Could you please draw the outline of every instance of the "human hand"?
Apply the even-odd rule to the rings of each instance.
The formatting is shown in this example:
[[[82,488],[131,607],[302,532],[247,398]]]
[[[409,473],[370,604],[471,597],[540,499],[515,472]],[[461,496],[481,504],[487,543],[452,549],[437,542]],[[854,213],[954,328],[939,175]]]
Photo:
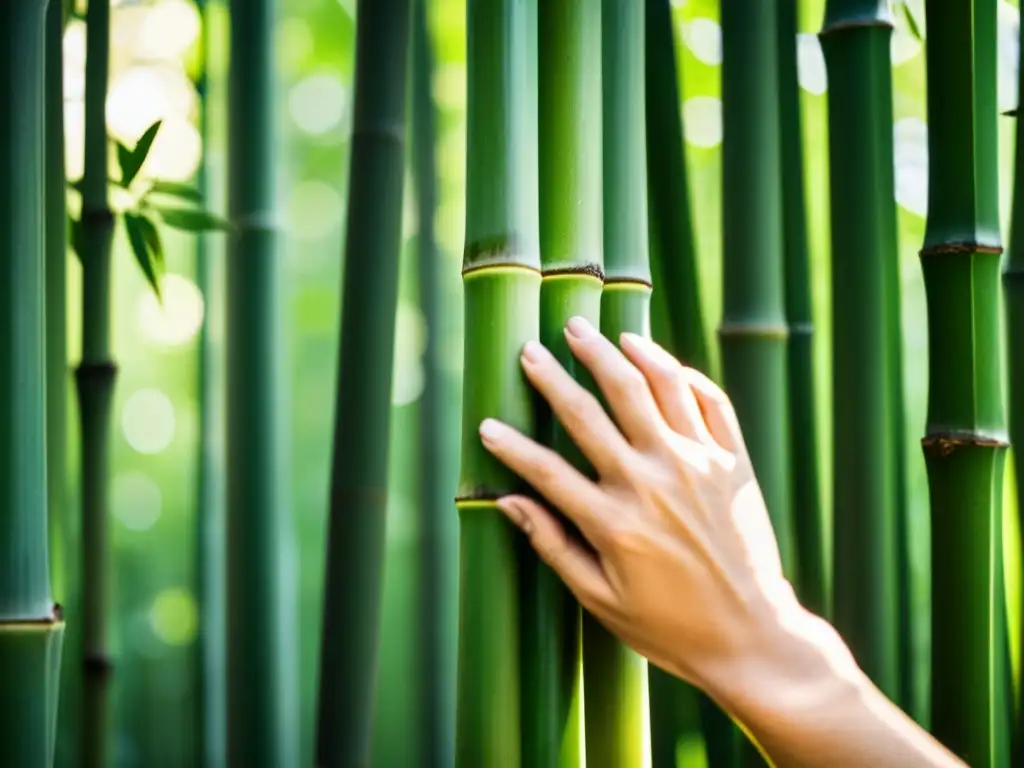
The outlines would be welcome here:
[[[489,419],[479,427],[484,446],[536,489],[578,527],[593,549],[569,536],[557,518],[536,501],[521,495],[503,497],[497,504],[527,535],[541,558],[558,573],[586,609],[633,648],[659,666],[711,692],[774,641],[778,627],[788,617],[804,614],[782,572],[777,544],[731,402],[706,376],[684,367],[655,343],[627,333],[621,338],[622,352],[582,318],[573,318],[565,332],[571,351],[593,375],[615,419],[539,343],[531,342],[522,350],[524,372],[598,473],[594,483],[553,452],[506,425]]]

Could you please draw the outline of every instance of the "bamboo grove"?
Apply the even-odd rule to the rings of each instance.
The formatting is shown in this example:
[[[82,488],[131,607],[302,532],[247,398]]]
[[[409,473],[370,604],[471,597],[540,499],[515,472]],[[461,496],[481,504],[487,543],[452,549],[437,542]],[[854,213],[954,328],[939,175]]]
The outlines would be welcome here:
[[[1018,10],[1006,0],[730,0],[683,4],[662,0],[146,0],[6,0],[0,4],[0,361],[0,766],[116,765],[526,768],[735,768],[766,763],[759,750],[710,698],[645,661],[592,618],[496,507],[504,494],[536,492],[483,448],[477,428],[489,416],[513,425],[592,477],[594,470],[520,370],[523,345],[539,339],[583,386],[602,396],[565,341],[565,324],[580,315],[615,342],[625,332],[647,336],[723,385],[734,403],[790,580],[803,604],[832,622],[874,684],[973,768],[1008,768],[1024,760],[1022,491],[1024,426],[1024,152],[1024,129],[1002,83],[1012,71],[1018,105],[1024,82],[1003,51],[1012,31],[1024,48]],[[927,137],[917,207],[907,200],[906,125]],[[182,320],[183,283],[199,308],[187,333],[153,353],[145,347]],[[151,395],[171,390],[173,446],[145,447],[162,418]],[[124,96],[123,83],[148,71],[163,97]],[[129,405],[148,391],[151,405],[133,423]]]

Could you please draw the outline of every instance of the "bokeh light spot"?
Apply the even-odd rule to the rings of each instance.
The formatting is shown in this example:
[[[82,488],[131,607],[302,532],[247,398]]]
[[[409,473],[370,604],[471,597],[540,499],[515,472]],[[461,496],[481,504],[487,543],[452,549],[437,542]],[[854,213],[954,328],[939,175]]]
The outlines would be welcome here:
[[[340,223],[342,212],[342,198],[333,186],[319,180],[307,180],[294,185],[291,191],[288,204],[288,226],[291,235],[301,240],[319,240],[330,234]]]
[[[427,329],[423,316],[418,307],[407,302],[400,302],[397,310],[392,392],[392,404],[398,406],[407,405],[418,399],[422,392],[424,384],[424,373],[422,365],[422,355],[425,348]]]
[[[288,97],[289,113],[299,129],[310,135],[321,135],[338,128],[344,116],[347,105],[347,92],[339,77],[332,73],[321,73],[308,76],[294,85],[289,92]]]
[[[720,99],[706,96],[698,96],[686,100],[682,105],[685,136],[686,141],[695,146],[705,148],[711,148],[720,144],[722,140],[722,104]]]
[[[186,278],[175,274],[167,274],[162,278],[161,287],[163,300],[162,305],[151,290],[147,290],[140,295],[138,306],[138,321],[145,335],[161,345],[171,347],[185,344],[193,338],[201,326],[204,314],[204,301],[201,293],[195,284]]]
[[[827,89],[827,74],[825,61],[817,35],[811,34],[797,34],[797,53],[798,75],[800,86],[809,93],[816,95],[823,95]]]
[[[201,30],[201,22],[196,4],[182,0],[163,0],[151,8],[147,14],[141,28],[136,47],[139,56],[149,59],[173,60],[180,57],[196,40]]]
[[[172,403],[164,393],[155,389],[142,389],[132,394],[124,404],[122,414],[122,428],[125,439],[133,449],[142,454],[155,454],[164,450],[173,440],[175,429],[175,413]]]
[[[712,66],[721,65],[722,57],[721,30],[719,24],[712,19],[704,18],[695,18],[684,27],[684,39],[688,48],[699,61]]]
[[[895,196],[898,204],[906,210],[921,217],[926,217],[928,204],[928,136],[926,123],[918,118],[909,117],[898,120],[894,127]]]
[[[158,593],[149,609],[149,621],[155,635],[165,644],[177,646],[188,644],[194,639],[197,627],[197,609],[195,601],[187,590],[180,588],[169,588]]]
[[[160,489],[152,479],[140,473],[132,472],[118,475],[113,482],[112,493],[113,511],[118,520],[127,528],[134,531],[144,531],[153,527],[160,517],[162,504],[162,495]]]

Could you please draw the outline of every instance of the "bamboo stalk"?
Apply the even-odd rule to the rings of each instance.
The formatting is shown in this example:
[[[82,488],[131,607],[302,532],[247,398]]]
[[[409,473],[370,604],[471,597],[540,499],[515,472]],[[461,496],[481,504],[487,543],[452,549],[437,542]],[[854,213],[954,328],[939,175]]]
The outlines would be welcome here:
[[[1020,105],[1024,105],[1024,77],[1018,77],[1018,109],[1015,119],[1016,152],[1015,157],[1009,246],[1003,269],[1002,280],[1005,308],[1009,395],[1009,436],[1011,445],[1019,446],[1012,453],[1013,458],[1012,469],[1016,482],[1018,519],[1024,519],[1024,500],[1021,495],[1024,484],[1024,456],[1020,447],[1024,445],[1024,125],[1019,116]],[[1011,725],[1013,765],[1019,765],[1024,754],[1024,710],[1019,684],[1009,712],[1016,715]],[[1020,631],[1024,622],[1024,601],[1020,601],[1010,613],[1018,620],[1018,654],[1024,647],[1024,632]],[[1024,46],[1024,25],[1021,25],[1019,42]]]
[[[89,4],[86,20],[85,124],[85,161],[82,189],[81,238],[82,246],[82,356],[75,374],[79,407],[82,471],[82,661],[83,687],[81,733],[81,760],[88,766],[104,766],[110,757],[110,695],[113,666],[109,645],[109,608],[112,588],[109,559],[109,459],[112,406],[117,371],[110,345],[110,275],[114,217],[108,202],[108,142],[105,114],[109,67],[110,0],[95,0]]]
[[[769,0],[753,5],[737,0],[723,0],[721,13],[722,41],[725,53],[722,75],[723,125],[723,319],[719,328],[724,384],[734,404],[775,531],[784,568],[790,579],[797,581],[794,523],[791,507],[790,436],[787,402],[788,386],[782,193],[777,26],[777,1]],[[744,746],[744,760],[762,761],[755,748]]]
[[[53,758],[63,621],[51,593],[48,552],[44,326],[44,193],[45,3],[40,0],[16,0],[0,6],[0,64],[6,76],[0,81],[0,152],[0,287],[5,311],[0,316],[0,357],[4,362],[0,378],[0,536],[0,712],[4,713],[0,734],[0,765],[49,766]]]
[[[80,562],[78,521],[69,502],[68,481],[68,422],[69,374],[67,340],[67,258],[68,236],[66,201],[63,58],[63,38],[66,2],[54,0],[47,3],[45,40],[46,56],[45,132],[45,237],[46,451],[49,536],[54,597],[60,604],[65,621],[71,621],[71,629],[65,627],[62,656],[76,657],[79,634],[78,615],[80,584],[75,575],[79,573]],[[78,665],[64,663],[60,671],[60,684],[63,694],[60,698],[58,722],[61,728],[59,742],[72,751],[77,743],[78,708],[80,693],[80,670]]]
[[[352,140],[341,325],[340,364],[336,403],[321,661],[318,761],[323,768],[364,763],[369,761],[372,704],[378,661],[388,460],[388,441],[403,188],[407,58],[409,46],[411,0],[394,0],[388,3],[362,1],[358,8],[354,123]]]
[[[442,274],[443,262],[436,238],[434,223],[437,208],[436,109],[432,91],[434,60],[426,1],[420,0],[413,8],[412,50],[412,165],[418,211],[418,274],[420,305],[428,331],[423,355],[424,387],[419,406],[420,488],[421,509],[419,613],[423,643],[420,650],[419,671],[421,690],[421,753],[424,766],[451,766],[454,760],[455,684],[454,644],[456,627],[456,552],[457,522],[450,512],[455,469],[451,460],[455,432],[451,401],[453,393],[441,356],[442,340],[446,331]]]
[[[789,333],[787,355],[788,397],[791,443],[791,477],[796,559],[799,564],[797,592],[804,605],[817,614],[827,615],[827,576],[825,568],[823,523],[820,496],[813,354],[813,311],[804,186],[803,140],[797,71],[797,0],[779,0],[777,11],[777,29],[781,158],[782,170],[785,312]]]
[[[571,316],[579,315],[599,324],[602,289],[602,248],[601,129],[592,119],[601,109],[601,69],[590,64],[602,45],[601,5],[590,0],[554,0],[540,5],[538,35],[540,55],[538,76],[540,244],[541,272],[540,341],[579,379],[581,374],[565,340],[564,329]],[[522,677],[525,682],[522,701],[523,759],[526,765],[574,767],[580,765],[580,608],[558,577],[525,546],[522,556]],[[584,458],[544,404],[538,414],[538,436],[580,469],[588,469]]]
[[[1001,247],[998,210],[998,164],[996,134],[996,0],[927,0],[925,7],[929,40],[927,62],[929,145],[929,205],[927,226],[921,257],[928,303],[930,354],[928,420],[923,442],[930,488],[932,527],[932,668],[931,723],[933,734],[970,765],[982,768],[999,764],[1003,738],[994,702],[997,686],[993,674],[1000,641],[992,636],[996,618],[995,549],[1001,546],[1001,498],[1006,439],[1001,393],[997,291]]]
[[[649,336],[651,281],[648,246],[648,226],[645,115],[645,10],[642,4],[625,0],[602,0],[602,68],[603,225],[606,280],[600,304],[600,331],[615,342],[625,331]],[[583,621],[584,703],[587,765],[593,768],[608,767],[627,768],[644,765],[643,699],[647,672],[645,661],[587,614]]]
[[[658,340],[684,363],[710,374],[711,363],[705,335],[698,278],[697,256],[692,223],[679,100],[671,7],[668,0],[645,0],[646,70],[646,125],[651,269],[656,287],[652,297],[652,313],[659,300],[665,306],[668,319],[668,338]],[[710,699],[685,683],[653,666],[649,666],[652,760],[654,767],[675,766],[677,745],[684,734],[679,716],[688,699],[695,698],[699,705],[706,754],[715,760],[715,765],[728,766],[734,762],[738,735],[730,720]]]
[[[483,448],[476,430],[484,418],[496,417],[530,435],[536,434],[533,398],[518,361],[524,343],[539,338],[541,275],[538,236],[535,91],[537,39],[537,0],[467,0],[467,160],[466,239],[463,267],[465,321],[462,456],[457,502],[460,521],[460,623],[455,764],[461,768],[517,768],[522,762],[520,703],[519,582],[518,550],[523,544],[519,535],[495,507],[495,500],[505,494],[525,491],[524,483]]]
[[[899,321],[891,313],[889,285],[898,273],[892,151],[891,69],[889,55],[892,24],[887,8],[857,0],[830,0],[820,38],[829,72],[833,311],[834,551],[833,620],[862,667],[887,696],[899,696],[897,641],[898,622],[896,541],[897,488],[895,439],[897,420],[892,395],[891,326]]]
[[[220,460],[214,448],[220,441],[223,405],[214,386],[215,349],[211,333],[211,326],[220,295],[214,290],[214,259],[219,256],[211,233],[203,232],[197,235],[195,261],[197,287],[204,297],[204,319],[197,338],[196,388],[199,425],[196,506],[195,564],[200,618],[195,658],[196,704],[195,709],[196,743],[202,766],[217,768],[225,764],[227,700],[224,669],[226,665],[226,618],[224,553],[225,542],[223,498],[220,477]],[[200,132],[204,142],[203,158],[197,173],[196,185],[206,205],[210,205],[213,186],[209,158],[210,118],[210,17],[208,0],[197,0],[202,22],[200,37],[202,68],[196,84],[201,104]]]
[[[274,77],[272,46],[276,2],[272,0],[231,0],[230,8],[229,109],[228,118],[228,208],[232,229],[227,258],[226,330],[227,348],[226,446],[227,628],[227,756],[229,765],[289,767],[298,762],[298,737],[294,709],[294,642],[281,575],[290,560],[291,533],[287,518],[284,437],[284,426],[279,416],[283,393],[278,228],[275,218],[276,186],[274,159],[276,155]]]

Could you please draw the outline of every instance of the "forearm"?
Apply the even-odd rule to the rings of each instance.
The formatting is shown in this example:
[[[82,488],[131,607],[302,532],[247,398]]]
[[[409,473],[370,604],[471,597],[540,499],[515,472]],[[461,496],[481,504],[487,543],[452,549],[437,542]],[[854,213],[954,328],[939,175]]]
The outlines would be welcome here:
[[[722,683],[709,692],[738,721],[745,726],[778,768],[861,768],[866,765],[875,768],[964,768],[963,764],[893,704],[870,681],[853,660],[837,633],[826,623],[801,611],[793,615],[765,641],[765,655],[751,660],[749,667],[738,671],[745,677],[731,682],[721,675]]]

